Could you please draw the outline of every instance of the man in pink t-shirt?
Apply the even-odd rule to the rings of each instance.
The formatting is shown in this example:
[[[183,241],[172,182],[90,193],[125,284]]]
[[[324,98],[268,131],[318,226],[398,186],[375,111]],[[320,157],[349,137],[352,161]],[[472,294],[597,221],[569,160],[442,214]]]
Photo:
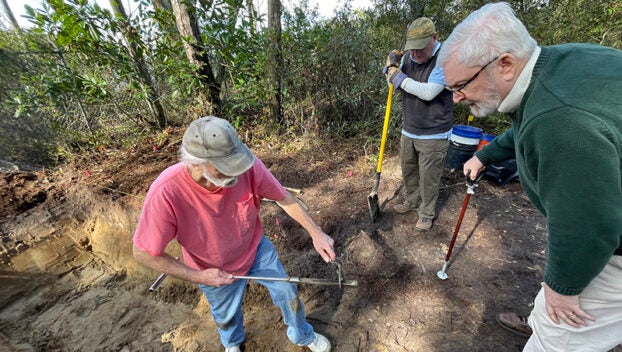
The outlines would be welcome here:
[[[166,169],[153,183],[149,189],[133,239],[135,259],[148,267],[198,284],[207,298],[223,344],[228,352],[238,352],[245,339],[243,323],[242,302],[247,280],[236,280],[232,276],[288,277],[271,242],[264,236],[259,215],[261,198],[273,199],[290,216],[308,231],[317,252],[328,262],[335,259],[333,241],[314,221],[307,212],[239,139],[235,130],[226,120],[211,115],[193,121],[184,134],[180,151],[181,162]],[[296,286],[288,282],[259,280],[257,282],[267,287],[274,302],[282,311],[288,337],[295,344],[308,347],[312,351],[329,352],[332,348],[327,338],[315,332],[306,320],[303,303],[299,298]],[[184,261],[180,262],[165,252],[168,243],[174,239],[181,245]]]

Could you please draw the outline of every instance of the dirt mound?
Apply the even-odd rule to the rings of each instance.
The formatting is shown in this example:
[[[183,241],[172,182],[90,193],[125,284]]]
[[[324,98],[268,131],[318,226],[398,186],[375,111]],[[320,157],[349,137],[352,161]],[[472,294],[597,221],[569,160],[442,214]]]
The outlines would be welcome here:
[[[466,190],[462,177],[449,172],[444,175],[439,204],[439,216],[431,232],[415,232],[416,215],[396,215],[390,207],[399,201],[400,180],[397,156],[386,156],[379,193],[383,213],[378,222],[370,223],[366,199],[373,185],[375,166],[361,153],[345,145],[337,155],[315,150],[285,152],[280,149],[251,146],[284,185],[302,190],[300,197],[319,224],[336,240],[335,246],[345,279],[359,280],[359,287],[298,286],[311,324],[331,339],[335,351],[519,351],[525,340],[498,327],[493,320],[497,312],[509,309],[526,314],[541,281],[546,233],[544,219],[532,208],[516,182],[502,187],[483,181],[470,201],[447,273],[450,279],[442,281],[435,275],[441,268]],[[156,176],[176,159],[178,140],[172,137],[122,152],[104,152],[78,160],[66,170],[4,173],[0,179],[0,231],[2,238],[0,273],[0,351],[222,351],[207,304],[196,286],[168,277],[159,289],[150,294],[148,287],[159,274],[137,264],[131,257],[131,239],[146,190]],[[261,214],[267,236],[274,242],[291,277],[336,278],[335,265],[325,264],[314,251],[308,235],[275,204],[265,201]],[[247,336],[246,351],[302,351],[288,342],[280,314],[264,288],[251,282],[244,303]],[[173,243],[167,251],[178,254],[179,248]]]

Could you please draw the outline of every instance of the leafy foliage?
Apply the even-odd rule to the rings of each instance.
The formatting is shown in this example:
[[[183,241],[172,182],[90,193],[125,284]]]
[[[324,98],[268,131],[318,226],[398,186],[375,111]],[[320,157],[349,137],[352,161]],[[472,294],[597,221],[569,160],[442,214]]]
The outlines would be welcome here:
[[[88,0],[46,0],[40,9],[26,8],[33,27],[23,32],[0,31],[0,63],[6,68],[0,72],[2,101],[0,131],[13,137],[0,144],[0,158],[43,163],[46,159],[54,161],[86,148],[112,147],[134,142],[135,137],[158,128],[147,102],[153,92],[144,80],[135,56],[141,57],[159,94],[156,98],[165,107],[169,125],[181,125],[210,111],[201,98],[207,88],[185,55],[184,46],[190,40],[179,35],[172,11],[154,8],[150,0],[137,0],[128,20]],[[289,136],[318,142],[336,138],[350,138],[372,155],[376,152],[387,98],[387,86],[381,70],[387,51],[403,47],[406,24],[423,15],[434,19],[441,42],[460,20],[487,1],[413,0],[376,0],[374,8],[353,11],[348,0],[329,18],[323,18],[305,1],[283,13],[282,48],[282,99],[284,118],[280,127]],[[250,0],[198,0],[191,10],[200,27],[201,43],[195,43],[208,58],[221,93],[221,114],[242,129],[254,128],[254,138],[280,138],[268,117],[267,70],[274,65],[267,57],[268,35],[263,17],[257,17]],[[565,42],[589,42],[620,48],[622,44],[622,4],[615,0],[588,0],[524,1],[510,2],[541,45]],[[500,115],[471,122],[491,133],[498,133],[509,126],[507,118]],[[399,99],[397,94],[393,106],[390,143],[397,140],[401,119]],[[469,113],[465,106],[456,106],[456,123],[465,123]],[[15,143],[26,146],[20,152]]]
[[[532,35],[541,45],[549,45],[563,43],[577,42],[598,44],[618,48],[622,48],[622,2],[614,0],[580,0],[576,1],[560,0],[556,1],[537,1],[521,6],[522,2],[515,2],[514,7],[520,17],[526,25]]]
[[[283,42],[284,51],[288,53],[285,66],[285,86],[286,108],[289,127],[298,127],[302,131],[346,137],[350,137],[359,132],[358,125],[381,116],[384,101],[378,101],[376,94],[387,88],[381,71],[382,53],[369,39],[371,30],[369,23],[359,20],[359,16],[344,8],[335,18],[315,24],[307,18],[305,12],[299,9],[293,14],[286,14],[286,31]]]

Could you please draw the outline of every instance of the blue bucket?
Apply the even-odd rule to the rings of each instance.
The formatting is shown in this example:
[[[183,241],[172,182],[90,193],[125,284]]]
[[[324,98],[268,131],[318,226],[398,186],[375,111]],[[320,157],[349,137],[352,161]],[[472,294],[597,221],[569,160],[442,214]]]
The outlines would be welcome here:
[[[482,129],[476,127],[464,125],[455,125],[452,130],[452,133],[449,139],[460,144],[471,145],[478,145],[482,135]]]
[[[450,139],[449,146],[445,160],[445,168],[452,169],[460,169],[466,161],[471,158],[478,147],[482,134],[482,129],[476,127],[464,125],[454,125]]]

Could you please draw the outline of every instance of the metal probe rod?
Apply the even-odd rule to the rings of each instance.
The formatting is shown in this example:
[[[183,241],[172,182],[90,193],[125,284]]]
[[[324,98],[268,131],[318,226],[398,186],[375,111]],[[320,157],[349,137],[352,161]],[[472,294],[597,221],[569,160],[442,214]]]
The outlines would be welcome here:
[[[301,284],[329,285],[352,286],[358,286],[358,282],[355,280],[342,280],[340,281],[336,280],[318,279],[310,278],[288,277],[283,278],[273,277],[244,276],[238,276],[234,275],[233,278],[238,279],[260,280],[273,281],[282,281]]]

